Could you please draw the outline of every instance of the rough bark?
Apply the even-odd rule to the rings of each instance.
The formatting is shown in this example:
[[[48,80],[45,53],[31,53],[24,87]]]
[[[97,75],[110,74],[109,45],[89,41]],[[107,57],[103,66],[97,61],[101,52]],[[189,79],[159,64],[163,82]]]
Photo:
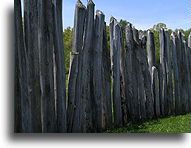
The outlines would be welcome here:
[[[79,1],[77,1],[76,8],[75,7],[74,25],[73,44],[72,50],[74,54],[78,54],[78,56],[74,56],[73,61],[71,61],[71,67],[75,70],[76,70],[74,74],[71,70],[69,77],[68,94],[68,100],[67,119],[68,123],[67,124],[68,128],[68,132],[83,132],[82,125],[82,116],[83,114],[82,109],[81,90],[81,82],[82,76],[81,78],[82,72],[81,73],[82,67],[81,68],[82,59],[82,51],[83,41],[84,25],[85,21],[86,9],[84,5]]]
[[[155,117],[158,117],[156,118],[160,117],[160,109],[159,94],[159,83],[158,83],[159,81],[158,76],[158,72],[156,68],[156,67],[153,66],[152,69],[152,92],[154,100],[154,107]]]
[[[103,122],[102,105],[103,101],[102,84],[102,61],[103,43],[103,39],[104,21],[105,17],[103,13],[101,11],[97,10],[96,14],[95,27],[94,45],[94,49],[93,66],[93,87],[94,91],[95,113],[95,119],[96,123],[95,125],[98,132],[100,132],[103,126],[102,120]]]
[[[180,89],[179,76],[178,63],[177,59],[178,61],[177,56],[177,37],[175,33],[174,32],[171,34],[172,40],[172,53],[173,69],[174,87],[175,105],[175,114],[178,114],[180,110],[179,111],[180,107],[179,107],[180,105]]]
[[[162,80],[161,85],[162,83],[161,90],[162,88],[161,92],[162,94],[161,99],[162,115],[165,116],[167,112],[167,76],[166,72],[167,74],[166,65],[167,60],[166,58],[167,54],[166,56],[165,40],[165,33],[164,29],[161,29],[160,32],[159,36],[160,34],[160,61],[162,73]]]
[[[121,29],[119,24],[115,18],[111,18],[110,23],[110,39],[111,57],[111,65],[112,69],[113,85],[113,98],[114,116],[114,122],[115,126],[121,126],[122,124],[122,115],[121,100],[120,83],[120,48],[121,44],[120,39],[120,31]]]
[[[56,105],[57,127],[57,132],[61,132],[62,133],[67,131],[66,124],[66,85],[65,66],[65,62],[63,38],[62,18],[62,0],[57,1],[55,0],[53,2],[53,11],[54,17],[53,15],[54,25],[54,51],[55,55],[56,75],[56,96],[57,96],[56,101]]]
[[[129,23],[128,25],[127,23],[125,35],[126,35],[126,51],[125,62],[126,74],[126,78],[127,76],[125,83],[126,87],[125,85],[126,90],[125,90],[127,101],[127,107],[128,111],[127,116],[130,118],[132,118],[132,114],[134,109],[132,105],[133,97],[132,76],[132,69],[133,71],[132,64],[132,53],[134,48],[134,44],[133,35],[132,25]]]
[[[15,71],[15,88],[15,124],[15,132],[20,132],[27,133],[31,132],[32,128],[31,115],[31,103],[28,97],[27,77],[27,67],[28,69],[27,62],[27,58],[26,51],[24,46],[23,27],[22,22],[21,5],[21,1],[19,0],[15,0],[14,3],[14,8],[15,14],[14,12],[15,18]]]
[[[111,96],[111,68],[109,51],[107,41],[106,24],[106,22],[104,26],[103,39],[103,44],[102,61],[102,80],[103,94],[104,98],[103,103],[103,108],[104,124],[104,128],[106,129],[111,127],[112,125],[112,113]]]
[[[36,0],[25,0],[24,9],[24,14],[25,34],[25,39],[26,49],[28,60],[28,67],[29,67],[27,72],[28,80],[28,99],[31,100],[31,104],[32,122],[32,132],[42,132],[41,112],[41,98],[40,79],[39,59],[39,51],[38,32],[39,28],[38,19],[39,14],[38,13],[38,1]]]
[[[148,29],[147,36],[147,48],[148,58],[149,70],[151,74],[152,72],[152,67],[155,66],[156,66],[156,62],[155,51],[155,44],[154,37],[154,33],[149,30]]]
[[[83,81],[82,86],[82,95],[81,95],[83,103],[83,115],[84,113],[83,120],[83,127],[84,131],[89,132],[91,132],[93,127],[92,115],[92,111],[93,105],[92,107],[93,96],[93,92],[91,87],[92,83],[92,72],[91,65],[92,67],[92,62],[93,44],[93,40],[94,22],[94,10],[95,4],[90,0],[89,1],[87,7],[86,19],[84,37],[83,51],[82,68],[82,77]]]

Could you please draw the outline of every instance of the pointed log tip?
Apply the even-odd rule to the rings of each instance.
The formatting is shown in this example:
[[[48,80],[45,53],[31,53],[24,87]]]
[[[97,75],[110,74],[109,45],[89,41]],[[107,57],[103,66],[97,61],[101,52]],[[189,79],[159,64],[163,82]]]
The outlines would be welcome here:
[[[152,68],[152,72],[156,71],[157,69],[154,65]]]
[[[93,0],[89,0],[87,4],[87,5],[91,5],[95,6],[95,2],[94,4]]]
[[[117,20],[112,16],[111,15],[110,22],[111,23],[115,20]]]
[[[172,38],[175,38],[177,36],[175,32],[172,32],[171,35]]]
[[[77,0],[76,6],[83,9],[86,9],[85,5],[79,0]]]
[[[131,23],[127,23],[126,28],[126,29],[130,28],[128,29],[132,29],[132,24]]]
[[[104,13],[102,11],[98,10],[96,10],[96,15],[104,15]]]

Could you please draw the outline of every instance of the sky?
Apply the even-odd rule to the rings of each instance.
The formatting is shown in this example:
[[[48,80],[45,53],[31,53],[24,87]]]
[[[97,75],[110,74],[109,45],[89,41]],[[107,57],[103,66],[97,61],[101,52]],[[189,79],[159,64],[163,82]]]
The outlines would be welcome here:
[[[115,17],[119,22],[121,18],[122,19],[132,23],[137,29],[147,30],[148,29],[153,27],[153,25],[160,23],[165,23],[169,29],[179,29],[181,28],[186,30],[187,29],[191,28],[191,15],[190,17],[191,11],[190,7],[191,5],[191,1],[189,0],[93,0],[95,4],[96,5],[95,10],[100,10],[105,14],[106,22],[108,25],[111,16]],[[77,0],[63,0],[63,19],[64,23],[63,24],[64,28],[71,27],[73,27],[74,19],[74,15],[75,5]],[[81,0],[85,6],[87,4],[87,0]]]

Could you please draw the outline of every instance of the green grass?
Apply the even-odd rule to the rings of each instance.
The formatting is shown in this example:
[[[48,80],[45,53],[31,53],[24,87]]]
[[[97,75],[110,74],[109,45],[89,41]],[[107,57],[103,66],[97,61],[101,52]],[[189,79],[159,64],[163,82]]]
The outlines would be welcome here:
[[[154,120],[146,122],[136,125],[134,125],[130,123],[126,126],[122,128],[118,128],[105,131],[107,132],[105,133],[191,133],[191,114],[187,114],[187,115],[174,116],[166,118],[158,119],[159,120]]]

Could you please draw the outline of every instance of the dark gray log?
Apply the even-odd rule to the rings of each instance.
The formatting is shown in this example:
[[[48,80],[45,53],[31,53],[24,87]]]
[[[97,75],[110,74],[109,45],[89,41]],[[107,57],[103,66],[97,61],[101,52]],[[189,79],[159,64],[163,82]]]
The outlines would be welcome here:
[[[73,44],[73,49],[72,47],[73,53],[79,54],[77,55],[79,56],[74,56],[73,60],[71,63],[71,70],[74,69],[75,71],[76,72],[71,71],[69,76],[68,97],[68,101],[67,118],[68,124],[67,122],[68,128],[68,132],[83,132],[82,125],[82,119],[83,111],[82,113],[83,107],[82,109],[81,90],[81,82],[82,76],[81,78],[82,72],[81,73],[82,67],[82,51],[83,41],[84,25],[85,21],[86,9],[84,5],[79,1],[77,1],[76,8],[75,7],[74,25]],[[75,88],[75,92],[74,90]]]
[[[54,47],[56,67],[56,94],[57,98],[56,102],[57,116],[57,132],[62,132],[62,133],[67,131],[66,124],[66,86],[65,65],[64,49],[63,42],[63,37],[62,18],[62,0],[57,1],[55,0],[53,2],[54,26]]]
[[[103,121],[102,106],[103,101],[102,84],[102,61],[103,43],[103,39],[104,21],[105,17],[103,13],[101,11],[97,10],[96,12],[95,27],[94,45],[94,49],[93,66],[93,85],[94,93],[95,111],[95,115],[96,125],[95,125],[98,132],[101,131],[101,130],[103,126],[102,119]]]
[[[148,58],[149,70],[151,74],[152,72],[152,67],[155,66],[156,66],[155,50],[155,44],[154,37],[154,33],[149,30],[148,29],[147,36],[147,48]]]
[[[109,51],[107,41],[106,24],[106,22],[104,26],[103,39],[103,44],[102,61],[102,79],[103,95],[103,108],[104,124],[104,128],[106,129],[111,127],[112,125],[112,113],[111,96],[111,68]]]
[[[189,69],[189,77],[191,77],[191,34],[190,32],[188,39],[188,49],[187,53],[188,55]],[[188,101],[189,107],[189,112],[191,112],[191,96],[189,96],[189,101],[188,99],[189,103]],[[190,83],[189,86],[190,85],[191,85]],[[190,91],[191,91],[191,90],[190,89]],[[191,86],[190,86],[190,87],[191,87]]]
[[[126,95],[127,103],[128,114],[129,118],[133,118],[131,116],[134,111],[133,112],[134,108],[132,105],[133,97],[132,77],[132,54],[134,45],[133,34],[132,26],[129,22],[129,24],[127,24],[126,29],[125,36],[126,34],[126,52],[125,61],[126,75],[127,79],[126,77],[125,86],[126,90],[125,91]]]
[[[162,97],[163,87],[163,71],[161,63],[158,68],[159,80],[159,97],[160,105],[161,117],[163,115],[164,111],[164,98]]]
[[[159,94],[159,83],[158,83],[159,81],[158,76],[158,72],[156,68],[156,67],[153,66],[152,69],[152,92],[154,100],[154,105],[155,117],[160,117],[160,109]]]
[[[15,79],[16,77],[15,86],[15,124],[15,132],[19,132],[28,133],[32,131],[31,111],[31,103],[28,97],[27,76],[27,67],[28,69],[27,62],[27,58],[26,51],[24,46],[23,29],[22,21],[21,6],[21,1],[19,0],[15,0],[14,3],[14,8],[15,14],[14,12],[15,18],[15,71]]]
[[[145,36],[142,36],[140,48],[141,49],[140,51],[140,55],[141,63],[140,61],[141,68],[143,79],[144,89],[143,87],[144,95],[145,95],[142,99],[141,97],[142,103],[141,108],[142,119],[147,119],[145,118],[152,119],[154,115],[154,109],[153,98],[151,90],[151,75],[149,71],[149,66],[147,57],[146,48],[146,44],[147,40]]]
[[[51,133],[56,132],[56,119],[55,104],[54,83],[54,68],[53,59],[54,41],[53,30],[54,26],[53,21],[53,16],[52,1],[50,0],[45,1],[47,2],[41,1],[39,1],[39,6],[38,4],[39,10],[39,15],[38,13],[39,19],[39,29],[40,27],[39,34],[39,40],[40,60],[40,71],[41,81],[42,97],[41,95],[42,103],[42,116],[43,132],[47,133]]]
[[[120,69],[121,87],[120,85],[121,93],[122,108],[122,112],[123,124],[127,124],[127,99],[125,91],[126,91],[126,87],[125,83],[127,80],[126,81],[127,77],[126,74],[127,74],[125,66],[125,55],[124,44],[124,40],[122,34],[123,33],[121,28],[120,33],[120,40],[121,44],[120,49]]]
[[[92,68],[92,62],[93,44],[93,39],[94,21],[94,10],[95,4],[90,0],[89,1],[87,5],[87,11],[85,28],[84,35],[83,53],[82,66],[82,77],[83,81],[82,86],[82,94],[81,96],[83,103],[82,102],[83,108],[82,114],[83,113],[82,123],[83,127],[83,131],[90,132],[91,132],[93,127],[92,116],[92,108],[93,108],[92,104],[93,96],[93,92],[91,88],[92,82],[92,71],[91,66]]]
[[[167,74],[166,65],[167,59],[166,59],[167,57],[165,45],[165,32],[163,28],[160,31],[159,38],[160,36],[160,63],[162,67],[162,83],[161,81],[162,85],[162,91],[161,94],[162,92],[161,100],[162,114],[164,117],[167,113],[167,107],[168,109],[167,104],[167,76],[166,72]]]
[[[177,38],[176,33],[173,32],[171,35],[172,39],[172,55],[173,69],[174,87],[175,105],[175,113],[178,114],[179,112],[180,106],[179,108],[180,104],[180,88],[179,73],[178,66],[177,51]]]
[[[121,100],[120,83],[120,48],[121,44],[120,39],[120,33],[121,27],[115,18],[112,17],[110,21],[110,39],[111,57],[111,65],[112,69],[113,83],[113,98],[114,116],[114,122],[115,126],[121,126],[122,124],[122,111]]]
[[[168,31],[165,31],[165,40],[166,60],[167,60],[166,63],[167,84],[167,105],[168,109],[167,107],[168,111],[167,109],[167,115],[171,115],[174,111],[173,98],[172,77],[172,63],[170,44],[170,36]]]
[[[186,94],[184,95],[186,95],[183,103],[184,107],[184,113],[188,113],[189,111],[189,99],[191,96],[191,91],[190,82],[190,78],[189,73],[190,73],[189,69],[188,54],[188,49],[186,41],[183,41],[183,47],[184,45],[183,49],[183,53],[184,65],[184,79],[182,80],[184,80],[183,84],[184,82],[184,86],[185,90],[184,88]]]
[[[41,98],[40,79],[39,59],[39,51],[38,32],[39,28],[38,19],[39,16],[38,11],[38,1],[36,0],[25,0],[24,9],[24,14],[25,34],[25,38],[26,50],[28,58],[28,68],[29,66],[27,77],[28,75],[28,99],[31,100],[32,123],[32,132],[42,132],[41,112]]]

